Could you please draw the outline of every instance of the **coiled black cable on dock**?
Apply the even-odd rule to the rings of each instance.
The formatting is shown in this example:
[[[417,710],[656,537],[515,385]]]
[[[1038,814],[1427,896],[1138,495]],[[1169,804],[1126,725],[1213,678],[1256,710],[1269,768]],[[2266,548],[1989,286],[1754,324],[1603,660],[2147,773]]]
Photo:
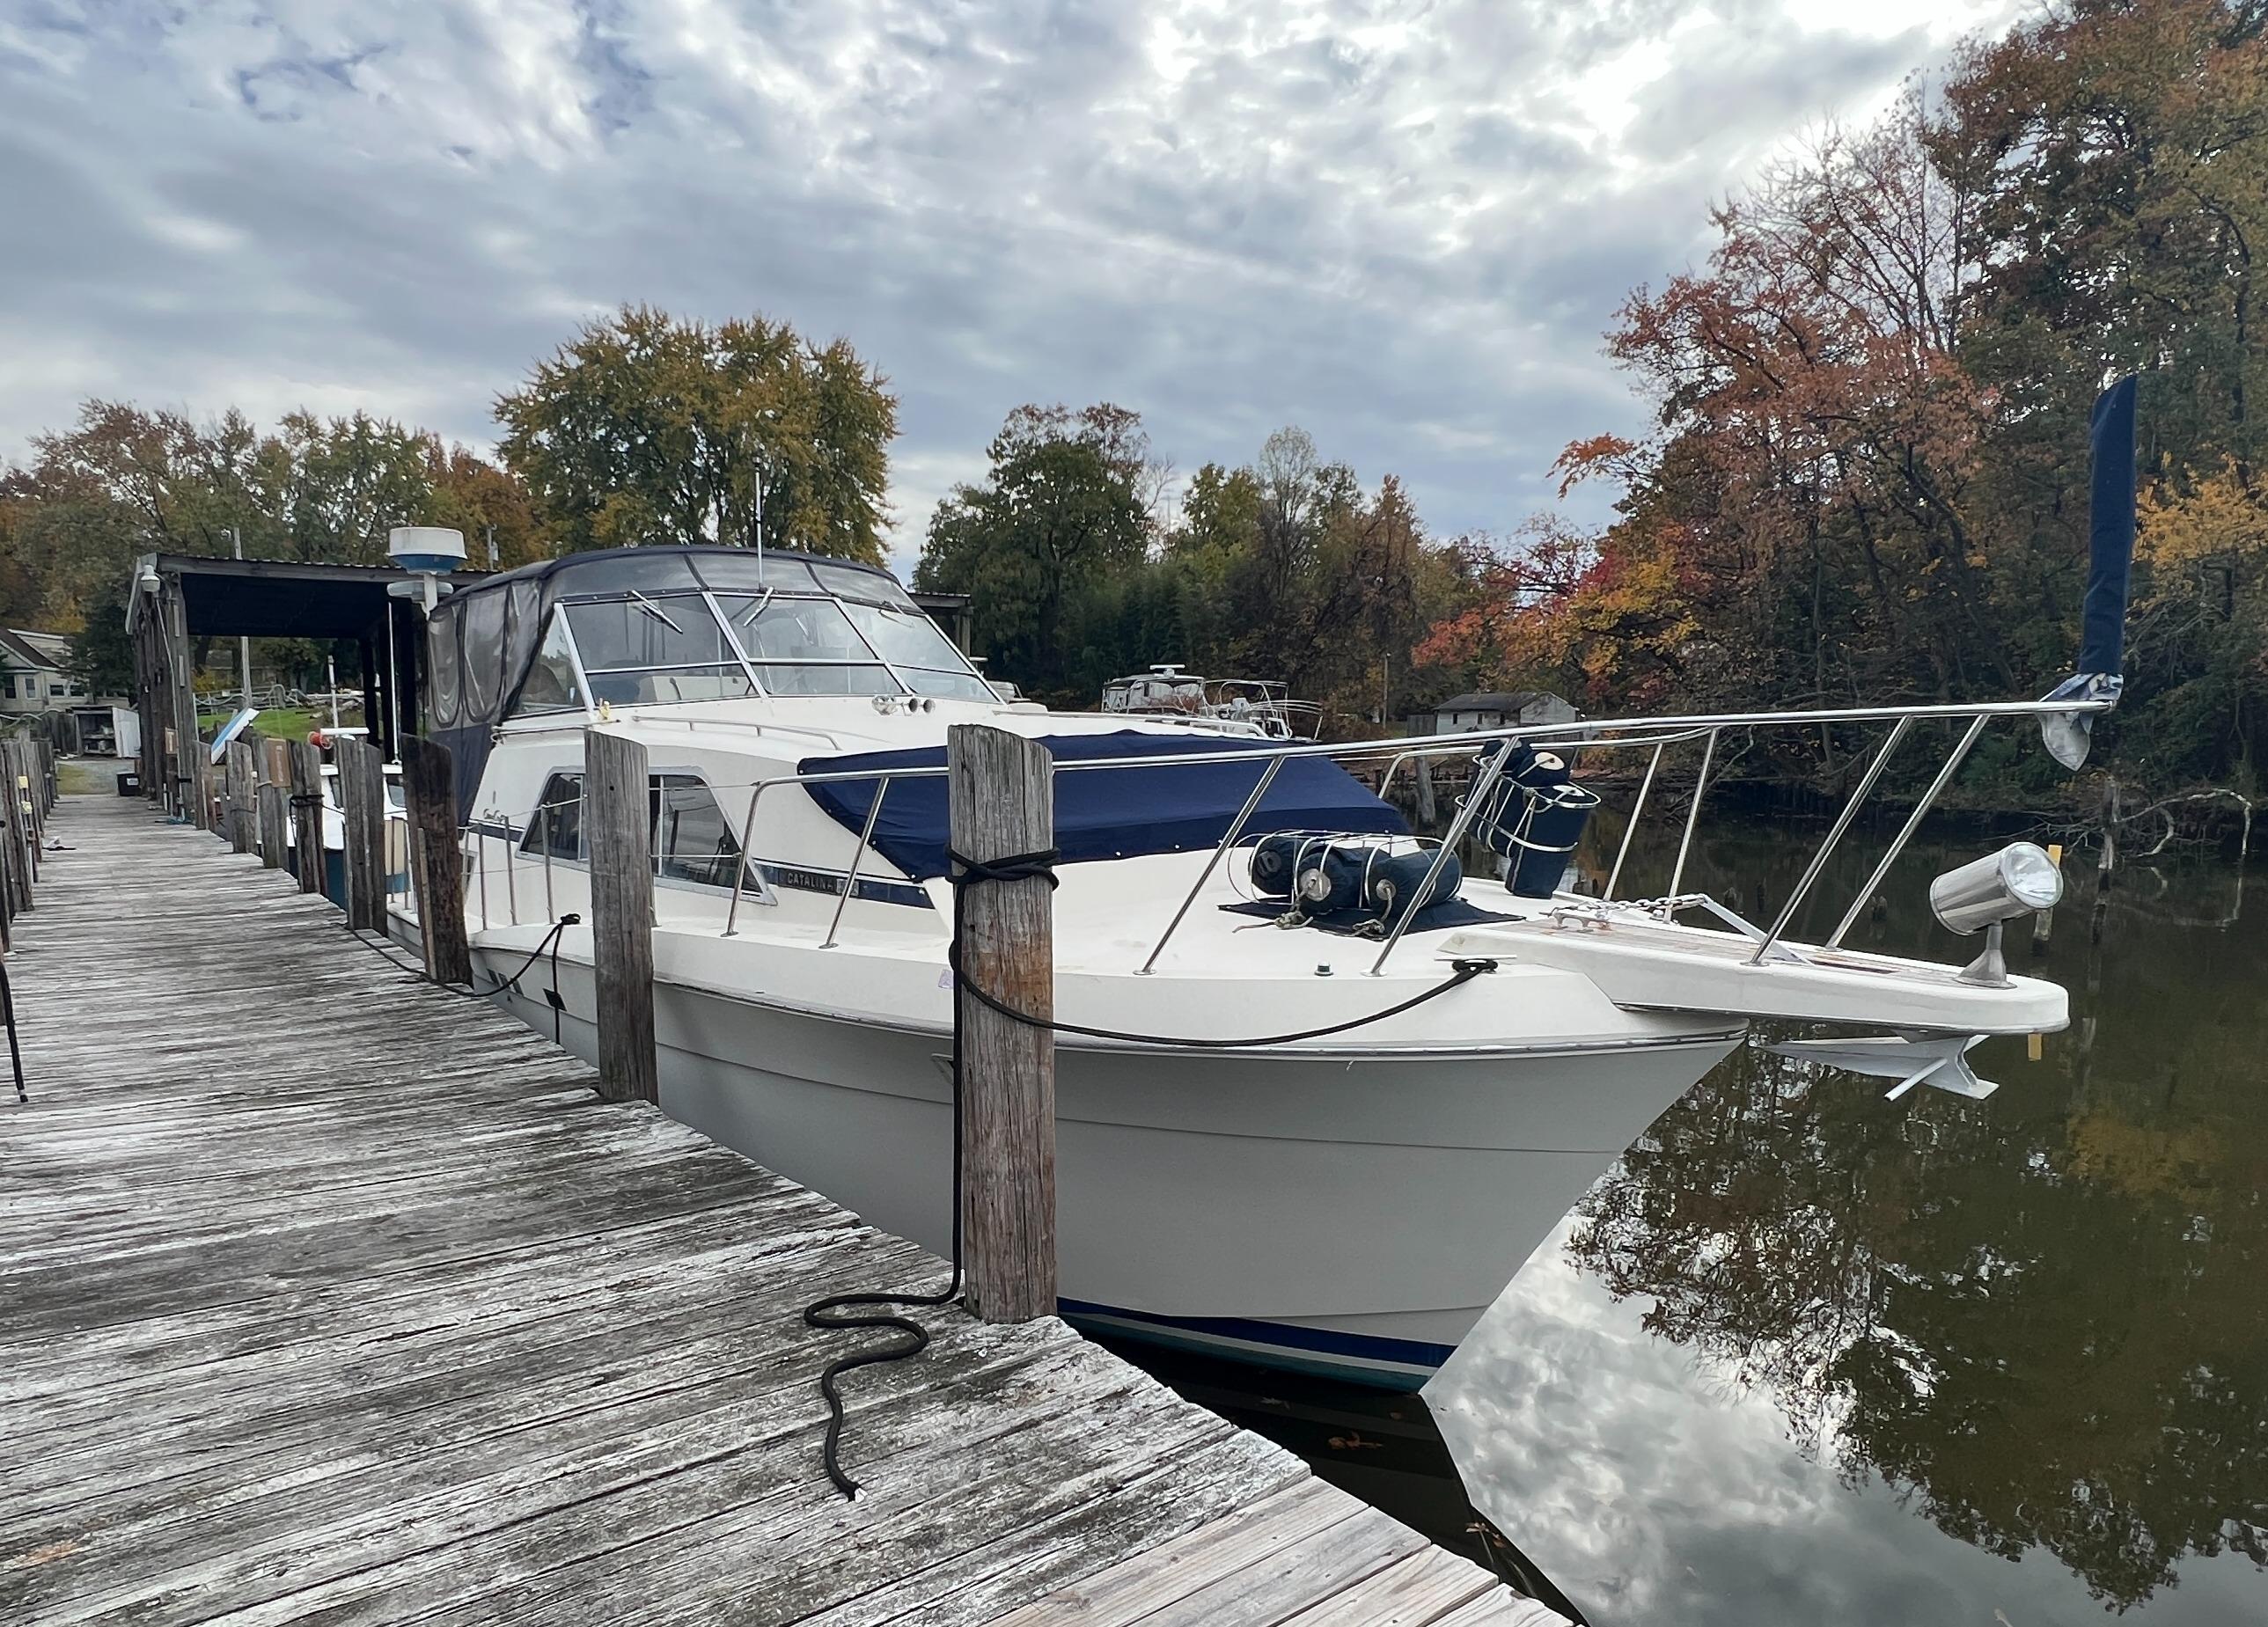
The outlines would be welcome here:
[[[961,1195],[963,1181],[961,990],[964,990],[992,1011],[1030,1027],[1130,1043],[1225,1050],[1275,1046],[1345,1032],[1406,1012],[1497,968],[1495,960],[1457,960],[1448,979],[1392,1006],[1351,1020],[1296,1033],[1229,1040],[1141,1034],[1044,1019],[1014,1008],[962,975],[961,959],[967,891],[973,886],[1039,878],[1054,888],[1059,850],[1050,849],[986,861],[974,860],[947,848],[948,876],[954,900],[952,934],[947,953],[954,998],[950,1056],[952,1103],[951,1273],[946,1287],[934,1293],[859,1293],[829,1296],[805,1308],[806,1325],[821,1329],[886,1329],[903,1336],[897,1343],[840,1358],[823,1369],[819,1384],[830,1412],[821,1454],[829,1479],[844,1496],[855,1500],[860,1487],[840,1466],[840,1446],[846,1414],[837,1380],[856,1368],[911,1358],[927,1347],[931,1337],[924,1327],[902,1314],[842,1314],[856,1307],[923,1307],[947,1305],[960,1296],[963,1284]]]
[[[17,1019],[12,1002],[12,990],[4,956],[0,956],[0,1022],[5,1026],[15,1090],[19,1105],[28,1105],[28,1096],[21,1057]]]

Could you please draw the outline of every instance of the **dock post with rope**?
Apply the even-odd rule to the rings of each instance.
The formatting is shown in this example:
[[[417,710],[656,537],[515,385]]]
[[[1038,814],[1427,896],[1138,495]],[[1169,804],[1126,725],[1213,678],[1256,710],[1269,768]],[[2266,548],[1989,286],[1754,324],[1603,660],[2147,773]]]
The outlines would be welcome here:
[[[383,760],[379,749],[364,739],[339,738],[333,748],[342,814],[347,912],[351,928],[383,935],[387,930],[385,905],[387,880],[384,850],[386,804]]]
[[[409,736],[402,740],[403,787],[407,811],[409,867],[417,906],[423,952],[428,973],[437,983],[469,984],[473,972],[464,916],[463,860],[453,755],[446,747],[421,736]]]
[[[1026,737],[982,725],[954,725],[946,732],[951,848],[958,870],[976,869],[983,885],[958,884],[954,915],[962,1216],[968,1307],[987,1321],[1018,1321],[1054,1314],[1057,1297],[1055,1174],[1056,1120],[1054,1034],[1048,1027],[1012,1019],[971,994],[970,985],[1043,1023],[1053,1017],[1052,878],[1044,872],[1053,858],[1052,757],[1044,747]],[[979,866],[1027,871],[991,877]]]
[[[653,997],[652,812],[646,747],[620,734],[594,728],[585,730],[584,828],[589,843],[593,946],[601,1093],[614,1101],[658,1101],[659,1091]]]

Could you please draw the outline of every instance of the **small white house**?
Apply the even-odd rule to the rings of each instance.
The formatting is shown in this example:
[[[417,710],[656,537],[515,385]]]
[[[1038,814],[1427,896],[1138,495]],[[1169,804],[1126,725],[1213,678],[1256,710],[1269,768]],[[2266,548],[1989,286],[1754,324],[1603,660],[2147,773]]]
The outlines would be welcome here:
[[[12,716],[67,710],[85,703],[88,698],[69,670],[71,642],[67,635],[19,629],[0,629],[0,715]]]
[[[1539,690],[1463,694],[1441,702],[1432,715],[1429,732],[1437,734],[1480,732],[1525,725],[1536,725],[1573,722],[1578,715],[1574,705],[1557,695]]]

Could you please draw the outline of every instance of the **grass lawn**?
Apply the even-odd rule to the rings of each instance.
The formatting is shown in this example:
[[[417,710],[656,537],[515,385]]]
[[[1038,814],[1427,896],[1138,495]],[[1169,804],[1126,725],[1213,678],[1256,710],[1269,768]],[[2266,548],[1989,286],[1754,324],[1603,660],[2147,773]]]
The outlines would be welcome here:
[[[58,788],[62,794],[97,794],[115,792],[115,769],[98,769],[85,763],[65,760],[57,762]]]
[[[295,740],[304,740],[319,722],[315,715],[305,709],[281,708],[262,710],[251,726],[258,735]],[[210,731],[225,723],[230,714],[200,714],[199,724],[201,731]]]

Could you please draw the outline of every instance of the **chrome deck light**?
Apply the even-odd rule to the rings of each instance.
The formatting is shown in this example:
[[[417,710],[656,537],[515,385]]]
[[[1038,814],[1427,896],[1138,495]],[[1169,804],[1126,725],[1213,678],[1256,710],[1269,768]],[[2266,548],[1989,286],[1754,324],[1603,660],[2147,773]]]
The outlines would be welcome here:
[[[1946,930],[1964,936],[1985,930],[1988,940],[1981,955],[1961,973],[1964,980],[2003,987],[2008,983],[2001,946],[2002,927],[2007,920],[2053,908],[2063,894],[2061,871],[2037,844],[2020,842],[1936,877],[1928,894],[1933,912]]]

